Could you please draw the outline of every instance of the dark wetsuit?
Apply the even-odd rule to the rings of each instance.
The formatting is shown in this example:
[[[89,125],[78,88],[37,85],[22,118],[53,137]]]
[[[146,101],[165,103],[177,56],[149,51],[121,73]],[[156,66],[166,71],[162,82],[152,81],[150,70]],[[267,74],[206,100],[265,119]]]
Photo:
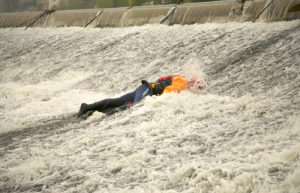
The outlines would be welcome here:
[[[88,111],[97,111],[105,113],[109,113],[116,109],[118,107],[119,107],[123,110],[129,107],[129,106],[138,102],[148,95],[151,95],[151,89],[148,83],[146,81],[141,85],[134,91],[126,94],[118,98],[111,98],[102,100],[91,104],[86,104],[84,102],[81,106],[78,116],[79,117],[84,114]]]

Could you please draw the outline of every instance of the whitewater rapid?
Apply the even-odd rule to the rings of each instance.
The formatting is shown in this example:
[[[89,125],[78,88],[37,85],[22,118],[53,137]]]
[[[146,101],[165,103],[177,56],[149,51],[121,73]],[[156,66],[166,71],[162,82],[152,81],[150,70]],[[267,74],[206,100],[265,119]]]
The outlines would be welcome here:
[[[0,192],[168,192],[265,193],[300,193],[300,26],[300,20],[285,22],[259,23],[200,24],[185,26],[144,25],[140,27],[118,28],[30,28],[26,30],[19,28],[0,29]],[[196,76],[205,80],[206,85],[205,89],[148,97],[130,109],[109,116],[96,112],[86,120],[77,120],[75,117],[81,102],[92,103],[108,97],[116,97],[134,90],[142,80],[154,81],[159,77],[171,74],[181,74],[187,77]]]

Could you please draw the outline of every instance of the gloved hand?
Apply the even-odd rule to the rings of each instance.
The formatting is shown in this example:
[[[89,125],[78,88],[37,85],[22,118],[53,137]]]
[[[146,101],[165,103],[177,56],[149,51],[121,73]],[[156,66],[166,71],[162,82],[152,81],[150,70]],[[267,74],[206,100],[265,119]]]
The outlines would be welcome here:
[[[148,85],[150,94],[148,95],[152,96],[153,95],[153,91],[152,84],[145,80],[142,80],[141,83],[144,84]]]

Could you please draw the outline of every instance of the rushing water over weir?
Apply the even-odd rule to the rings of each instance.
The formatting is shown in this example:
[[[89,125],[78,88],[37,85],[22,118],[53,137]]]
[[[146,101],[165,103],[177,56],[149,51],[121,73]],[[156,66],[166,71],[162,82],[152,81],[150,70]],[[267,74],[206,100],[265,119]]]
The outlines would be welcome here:
[[[299,162],[300,142],[300,21],[296,20],[291,22],[254,23],[201,24],[186,26],[147,25],[139,27],[98,29],[68,28],[10,28],[0,29],[0,192],[218,192],[259,193],[272,192],[300,192],[300,166]],[[130,109],[108,116],[97,112],[87,119],[79,121],[75,117],[81,102],[91,103],[107,97],[115,97],[135,89],[142,79],[152,81],[161,76],[180,73],[188,77],[195,75],[205,79],[207,87],[200,91],[189,91],[149,97]]]
[[[207,22],[220,23],[242,21],[262,21],[266,22],[277,21],[287,21],[300,19],[300,12],[291,12],[288,10],[300,4],[300,0],[226,0],[224,1],[193,3],[189,3],[177,5],[146,6],[98,9],[68,10],[57,11],[53,10],[46,10],[43,12],[31,12],[9,13],[0,13],[0,28],[7,27],[65,27],[69,26],[92,27],[121,27],[138,26],[148,24],[164,24],[169,25],[182,24],[209,23]]]

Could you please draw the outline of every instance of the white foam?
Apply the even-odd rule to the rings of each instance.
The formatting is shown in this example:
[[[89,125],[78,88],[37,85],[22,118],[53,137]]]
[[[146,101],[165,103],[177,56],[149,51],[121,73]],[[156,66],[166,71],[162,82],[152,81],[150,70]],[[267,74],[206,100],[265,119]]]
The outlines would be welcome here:
[[[1,135],[0,160],[0,187],[7,190],[58,192],[224,192],[297,192],[299,185],[299,103],[299,70],[297,53],[299,46],[299,30],[294,28],[299,25],[299,21],[292,22],[207,24],[184,26],[149,25],[129,28],[86,29],[76,28],[59,28],[1,29],[0,34],[0,131]],[[142,80],[154,81],[159,77],[172,74],[182,74],[189,78],[195,76],[205,81],[205,89],[148,97],[128,110],[109,116],[96,112],[86,120],[78,121],[75,117],[81,102],[92,103],[108,97],[116,97],[134,90]]]

